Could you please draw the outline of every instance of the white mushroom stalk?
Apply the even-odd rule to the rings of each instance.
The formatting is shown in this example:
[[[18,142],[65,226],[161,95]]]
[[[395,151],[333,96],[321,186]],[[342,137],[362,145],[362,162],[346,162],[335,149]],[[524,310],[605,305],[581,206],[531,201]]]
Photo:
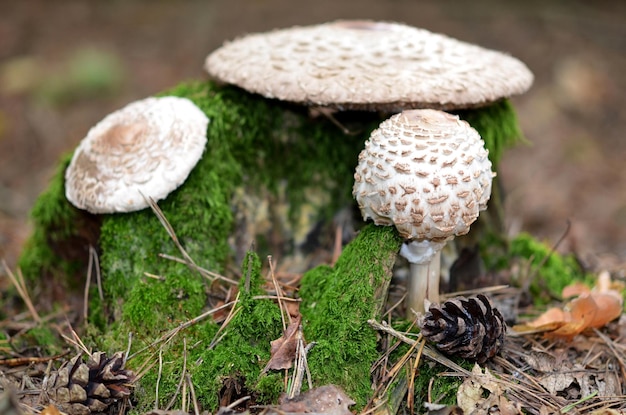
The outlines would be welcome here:
[[[149,207],[144,196],[157,200],[163,199],[184,182],[203,154],[207,139],[206,134],[209,121],[206,115],[189,99],[170,96],[158,98],[149,98],[134,102],[121,109],[110,114],[91,129],[76,149],[65,175],[66,198],[75,206],[93,213],[107,213],[136,211]]]
[[[356,169],[353,193],[361,210],[364,220],[372,219],[377,225],[394,225],[402,237],[407,240],[400,253],[410,261],[411,274],[407,286],[407,317],[412,318],[412,311],[424,312],[424,299],[434,302],[439,302],[440,253],[445,243],[456,236],[468,233],[471,225],[478,217],[480,211],[486,209],[491,192],[493,174],[485,145],[477,131],[456,116],[437,110],[407,110],[386,120],[372,133],[359,157],[359,163]]]

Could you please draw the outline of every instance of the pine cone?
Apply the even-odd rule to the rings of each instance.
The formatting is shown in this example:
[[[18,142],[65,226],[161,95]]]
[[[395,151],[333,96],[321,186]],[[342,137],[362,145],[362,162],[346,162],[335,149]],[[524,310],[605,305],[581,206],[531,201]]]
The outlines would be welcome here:
[[[422,334],[426,339],[434,343],[439,350],[449,355],[453,355],[483,363],[490,358],[496,355],[502,346],[506,330],[506,325],[502,316],[498,310],[493,307],[486,296],[480,294],[469,298],[457,297],[446,301],[442,304],[432,304],[428,311],[419,323]]]
[[[132,371],[123,369],[124,359],[123,353],[119,352],[108,358],[104,352],[96,352],[91,355],[86,363],[83,362],[82,355],[78,355],[63,364],[57,371],[53,372],[44,384],[44,388],[52,402],[69,415],[86,415],[102,413],[114,403],[122,398],[130,395],[129,385],[134,381],[134,375]]]

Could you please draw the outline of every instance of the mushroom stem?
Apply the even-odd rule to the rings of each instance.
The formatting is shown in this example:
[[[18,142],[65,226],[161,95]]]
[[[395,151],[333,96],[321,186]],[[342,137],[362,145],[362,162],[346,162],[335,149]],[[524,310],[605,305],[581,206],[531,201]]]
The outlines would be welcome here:
[[[424,314],[425,310],[424,303],[425,298],[434,303],[439,302],[439,288],[440,274],[441,252],[447,241],[435,241],[425,240],[423,241],[408,241],[403,244],[400,251],[400,255],[408,260],[410,264],[410,275],[407,283],[406,312],[407,319],[412,320],[414,317],[413,311]]]
[[[415,317],[414,312],[424,314],[425,312],[424,300],[427,299],[431,302],[435,303],[439,302],[440,261],[442,251],[438,250],[429,262],[421,264],[417,263],[410,263],[410,274],[407,286],[406,309],[406,315],[407,319],[411,320]]]

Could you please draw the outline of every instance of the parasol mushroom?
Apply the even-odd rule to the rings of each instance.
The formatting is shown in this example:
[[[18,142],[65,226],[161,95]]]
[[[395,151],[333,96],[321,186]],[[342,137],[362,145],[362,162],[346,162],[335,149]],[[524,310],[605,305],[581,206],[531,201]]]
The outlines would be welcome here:
[[[146,196],[156,200],[164,199],[167,195],[183,183],[202,155],[206,142],[206,132],[209,120],[203,112],[188,99],[176,97],[153,97],[134,102],[108,115],[91,129],[76,149],[65,175],[66,198],[75,206],[93,213],[131,212],[148,207]]]
[[[490,196],[493,175],[487,151],[478,133],[466,122],[453,115],[441,111],[428,110],[407,110],[393,116],[380,124],[379,128],[373,131],[359,157],[353,190],[364,220],[372,219],[377,225],[393,225],[406,241],[400,252],[410,263],[411,274],[407,286],[407,317],[411,318],[411,309],[423,313],[425,299],[434,302],[439,302],[440,252],[446,242],[469,231],[471,225],[478,217],[480,211],[485,209]]]
[[[522,62],[513,57],[425,30],[401,24],[363,20],[344,20],[319,25],[289,28],[265,33],[251,34],[227,43],[206,57],[205,69],[215,80],[236,85],[251,92],[267,97],[309,105],[345,109],[399,112],[404,109],[417,108],[455,109],[485,106],[500,99],[525,92],[532,85],[533,75]]]

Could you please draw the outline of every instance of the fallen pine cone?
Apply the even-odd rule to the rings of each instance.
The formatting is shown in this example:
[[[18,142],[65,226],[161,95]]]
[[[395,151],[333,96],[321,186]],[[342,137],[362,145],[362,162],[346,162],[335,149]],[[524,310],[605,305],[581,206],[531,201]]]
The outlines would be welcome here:
[[[469,298],[459,297],[448,300],[441,304],[431,304],[427,313],[420,319],[419,324],[423,337],[434,343],[439,350],[449,355],[453,355],[483,363],[490,358],[496,355],[502,346],[506,330],[506,325],[502,316],[498,310],[492,306],[487,296],[480,294]]]
[[[60,409],[70,415],[86,415],[102,413],[119,400],[130,395],[130,387],[134,379],[134,373],[123,368],[124,364],[124,355],[120,351],[109,358],[102,352],[96,352],[91,355],[85,364],[82,355],[78,355],[62,364],[58,370],[52,373],[44,383],[44,388],[51,402],[55,403]]]

